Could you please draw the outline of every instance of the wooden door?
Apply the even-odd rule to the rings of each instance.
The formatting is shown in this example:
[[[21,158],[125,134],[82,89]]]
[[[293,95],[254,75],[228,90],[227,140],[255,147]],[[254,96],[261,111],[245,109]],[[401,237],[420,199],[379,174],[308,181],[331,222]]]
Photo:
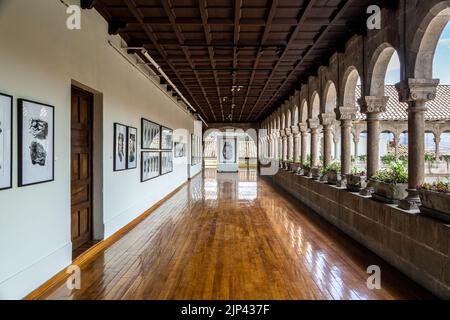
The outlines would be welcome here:
[[[92,230],[93,220],[92,206],[93,207],[92,197],[93,181],[92,167],[93,151],[92,141],[93,131],[93,96],[76,88],[72,88],[71,113],[71,230],[72,242],[74,251],[87,244],[92,240],[93,234]]]

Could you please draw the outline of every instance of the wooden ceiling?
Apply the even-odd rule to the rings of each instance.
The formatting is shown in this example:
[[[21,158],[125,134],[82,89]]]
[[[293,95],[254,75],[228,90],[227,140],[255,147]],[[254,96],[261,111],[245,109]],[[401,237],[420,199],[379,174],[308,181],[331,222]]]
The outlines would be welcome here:
[[[182,0],[82,0],[83,8],[95,8],[108,21],[110,34],[120,34],[130,47],[144,47],[182,93],[199,112],[207,122],[258,122],[286,100],[308,76],[315,73],[319,65],[326,64],[331,54],[341,50],[346,41],[355,33],[364,32],[367,6],[374,3],[369,0]]]

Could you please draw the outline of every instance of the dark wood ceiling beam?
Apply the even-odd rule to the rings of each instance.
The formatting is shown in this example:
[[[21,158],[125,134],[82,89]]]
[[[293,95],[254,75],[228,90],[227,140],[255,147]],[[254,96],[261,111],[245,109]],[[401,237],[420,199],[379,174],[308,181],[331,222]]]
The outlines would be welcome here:
[[[261,46],[265,44],[269,35],[275,15],[277,6],[278,6],[278,0],[272,0],[271,7],[268,15],[266,19],[265,27],[264,32],[261,38],[260,44]],[[250,88],[255,78],[256,73],[257,72],[253,71],[250,78],[249,84],[250,84],[248,89],[247,90],[245,99],[239,116],[239,120],[240,122],[243,114],[243,113],[248,101],[248,97],[250,92]],[[253,66],[254,70],[258,67],[260,60],[264,52],[263,50],[259,50]]]
[[[171,22],[171,27],[175,33],[184,54],[192,69],[196,68],[195,66],[190,58],[190,54],[186,47],[183,48],[184,38],[179,29],[177,25],[175,20],[175,16],[173,11],[171,1],[169,0],[161,0],[166,14]],[[212,107],[211,103],[205,91],[203,89],[204,97],[211,111],[214,121],[218,121]],[[199,85],[202,87],[202,82],[196,71],[193,71]]]
[[[208,46],[208,51],[209,61],[211,66],[213,70],[214,80],[216,84],[216,89],[219,102],[222,116],[222,122],[225,119],[220,90],[218,74],[216,68],[216,64],[214,58],[214,49],[210,46],[212,42],[211,29],[208,23],[208,13],[206,7],[207,7],[206,0],[200,0],[199,3],[202,24],[205,35],[206,43]]]
[[[233,49],[233,69],[237,70],[238,62],[238,50],[236,46],[239,42],[240,32],[240,22],[242,14],[242,10],[243,0],[236,0],[235,3],[234,14],[235,12],[234,23],[234,32],[233,43],[235,46]],[[233,122],[234,113],[236,108],[235,100],[236,92],[233,88],[236,88],[236,70],[232,74],[232,104],[231,117],[230,121]]]
[[[158,40],[153,33],[151,27],[144,23],[142,14],[137,8],[137,3],[133,0],[123,0],[132,14],[139,22],[142,28],[145,32],[158,52],[162,57],[166,57],[166,54],[162,48],[158,45]],[[176,76],[178,80],[183,86],[186,92],[188,93],[192,100],[204,117],[206,117],[206,114],[201,104],[197,101],[195,97],[191,92],[188,86],[183,79],[169,61],[165,61],[171,70]]]
[[[304,9],[300,11],[297,25],[293,32],[289,36],[288,44],[284,50],[281,54],[279,59],[275,65],[267,81],[266,86],[270,82],[280,64],[283,60],[290,48],[292,44],[295,40],[299,31],[304,27],[304,24],[308,17],[314,6],[315,0],[309,0],[307,5]],[[259,99],[253,106],[249,113],[250,116],[260,101]],[[262,97],[266,89],[266,87],[262,89],[261,97]],[[247,121],[249,119],[247,116]]]
[[[316,47],[327,33],[329,29],[333,24],[336,20],[340,19],[345,10],[350,6],[351,2],[350,0],[344,0],[339,7],[338,7],[330,20],[331,23],[321,30],[315,39],[315,43],[305,52],[303,56],[295,66],[289,73],[282,83],[278,91],[271,98],[264,108],[260,109],[263,110],[257,115],[257,119],[262,113],[266,108],[273,100],[291,78],[298,70],[303,63],[308,60],[308,58],[311,53]]]

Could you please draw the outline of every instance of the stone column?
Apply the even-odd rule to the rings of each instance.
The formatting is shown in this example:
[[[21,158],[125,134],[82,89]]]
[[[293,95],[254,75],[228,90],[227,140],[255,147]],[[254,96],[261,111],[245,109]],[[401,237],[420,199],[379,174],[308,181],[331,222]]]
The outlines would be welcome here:
[[[351,137],[352,121],[356,119],[356,115],[357,109],[350,107],[340,107],[337,111],[338,119],[340,120],[341,130],[341,166],[342,174],[343,178],[351,172]]]
[[[338,145],[340,140],[339,137],[340,136],[336,133],[333,138],[335,155],[335,160],[340,159],[340,157],[338,157],[339,151],[339,145]]]
[[[394,153],[396,158],[398,159],[399,155],[398,154],[398,148],[400,141],[400,137],[396,134],[394,134]]]
[[[434,139],[435,145],[435,155],[437,160],[439,159],[440,153],[440,144],[441,140],[440,135],[439,137],[435,137]]]
[[[286,160],[290,160],[291,158],[292,147],[291,146],[291,137],[292,139],[291,133],[291,129],[289,128],[287,128],[283,131],[285,131],[286,140],[285,144],[286,142],[285,154]]]
[[[360,138],[356,137],[357,136],[354,136],[353,141],[355,147],[355,151],[354,158],[355,156],[355,160],[356,162],[359,156],[359,146]]]
[[[281,132],[281,141],[282,139],[281,146],[281,157],[283,161],[286,161],[287,159],[287,137],[284,132]]]
[[[293,159],[295,163],[299,161],[299,148],[298,150],[299,144],[299,131],[298,126],[292,126],[291,130],[293,137]]]
[[[326,167],[332,163],[332,151],[333,135],[332,137],[333,129],[333,123],[335,119],[334,115],[330,113],[325,113],[327,114],[321,114],[320,116],[320,120],[323,127],[324,143],[324,156],[323,154],[324,161],[323,166]]]
[[[389,97],[366,96],[358,101],[361,107],[361,111],[367,115],[367,175],[369,179],[378,171],[379,167],[379,141],[380,131],[379,114],[385,112]]]
[[[425,150],[425,113],[427,109],[426,104],[429,101],[435,99],[437,87],[439,80],[425,79],[408,79],[396,85],[399,94],[400,102],[408,102],[408,175],[409,179],[408,186],[408,197],[398,203],[401,209],[408,210],[415,209],[420,202],[417,190],[417,186],[423,184],[425,177],[425,162],[424,158]]]
[[[302,165],[306,163],[307,159],[307,145],[308,131],[307,126],[306,124],[303,124],[299,125],[299,128],[301,136],[301,161]]]
[[[319,152],[318,148],[319,128],[319,120],[317,119],[309,119],[308,122],[309,127],[311,134],[311,167],[315,167],[319,165]]]

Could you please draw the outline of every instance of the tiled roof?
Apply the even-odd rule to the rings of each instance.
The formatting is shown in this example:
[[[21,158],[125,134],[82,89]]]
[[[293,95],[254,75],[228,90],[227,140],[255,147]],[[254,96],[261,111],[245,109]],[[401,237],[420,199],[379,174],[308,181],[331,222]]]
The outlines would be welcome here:
[[[428,102],[427,105],[428,109],[425,115],[426,120],[429,121],[450,120],[450,85],[440,85],[437,89],[437,94],[435,100]],[[387,107],[387,112],[380,114],[380,120],[385,121],[405,121],[408,119],[407,108],[407,104],[399,102],[398,94],[394,85],[385,85],[385,94],[390,97]],[[361,95],[361,87],[358,85],[356,92],[356,97],[358,100]],[[366,116],[358,111],[357,118],[359,120],[365,120]]]

